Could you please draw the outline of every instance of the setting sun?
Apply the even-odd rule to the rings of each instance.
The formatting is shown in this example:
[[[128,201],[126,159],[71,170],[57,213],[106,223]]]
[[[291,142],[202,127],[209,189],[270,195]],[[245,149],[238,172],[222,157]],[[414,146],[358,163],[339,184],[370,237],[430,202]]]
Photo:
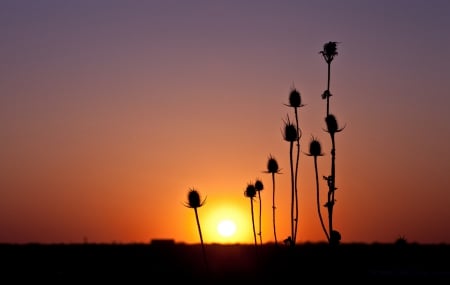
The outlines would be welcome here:
[[[236,231],[236,224],[231,220],[223,220],[219,222],[217,226],[217,230],[220,235],[224,237],[229,237],[233,235]]]

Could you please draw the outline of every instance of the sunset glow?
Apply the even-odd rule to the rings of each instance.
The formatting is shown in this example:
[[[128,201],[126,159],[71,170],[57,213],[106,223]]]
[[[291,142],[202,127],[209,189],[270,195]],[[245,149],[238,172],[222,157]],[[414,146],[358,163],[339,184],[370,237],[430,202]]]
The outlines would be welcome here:
[[[185,206],[188,189],[196,187],[205,201],[197,210],[204,243],[254,243],[252,216],[258,233],[260,217],[262,243],[273,242],[276,234],[279,243],[291,235],[292,208],[298,210],[298,242],[321,242],[327,239],[320,222],[317,204],[322,211],[324,225],[329,226],[326,205],[333,205],[333,228],[341,233],[343,242],[391,242],[404,235],[410,242],[431,243],[450,243],[450,195],[448,177],[450,166],[450,94],[450,63],[442,48],[450,45],[450,1],[358,1],[354,0],[296,1],[52,1],[1,1],[0,6],[2,44],[0,58],[0,243],[112,242],[148,242],[153,239],[171,239],[181,243],[199,243],[200,235],[194,210]],[[290,143],[283,138],[283,123],[288,116],[295,122],[289,96],[293,86],[301,93],[301,105],[298,109],[300,141],[292,145],[294,150],[299,148],[298,183],[298,209],[291,204]],[[320,51],[328,41],[338,42],[336,54],[331,65],[329,108],[339,126],[332,143],[325,121],[327,106],[323,96],[328,84],[328,67]],[[311,136],[320,140],[322,155],[317,157],[318,193],[316,187],[314,157],[307,155]],[[264,189],[251,200],[243,194],[247,183],[258,178],[264,183]],[[276,158],[280,171],[273,178],[266,168],[269,154]],[[336,174],[336,197],[330,198],[328,179],[332,172]],[[225,220],[233,221],[235,229],[219,226]]]
[[[234,221],[230,220],[223,220],[219,222],[217,226],[217,230],[220,235],[226,238],[231,236],[235,234],[236,230],[236,225]]]

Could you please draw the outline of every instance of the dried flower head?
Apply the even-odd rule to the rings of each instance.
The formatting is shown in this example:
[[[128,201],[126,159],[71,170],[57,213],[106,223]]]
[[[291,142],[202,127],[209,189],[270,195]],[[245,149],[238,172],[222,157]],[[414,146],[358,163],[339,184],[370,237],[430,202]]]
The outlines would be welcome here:
[[[256,191],[262,191],[264,188],[263,182],[259,179],[258,178],[255,182],[254,186]]]
[[[331,134],[333,135],[338,132],[342,131],[342,129],[339,129],[337,121],[335,116],[331,114],[328,114],[325,119],[327,127],[327,131]]]
[[[190,188],[188,192],[188,202],[186,203],[185,204],[186,207],[191,208],[197,208],[203,206],[206,200],[206,197],[202,202],[200,195],[198,191],[193,188]]]
[[[309,149],[309,153],[306,155],[312,156],[318,157],[316,156],[322,156],[323,154],[321,149],[321,145],[317,138],[313,137],[312,138],[310,142]]]
[[[254,198],[256,195],[256,188],[254,184],[250,183],[248,183],[245,192],[244,190],[244,195],[249,198]]]
[[[268,159],[267,166],[267,173],[279,173],[279,166],[277,160],[271,155],[270,154]]]
[[[292,107],[296,108],[301,107],[303,106],[301,101],[301,97],[300,92],[296,89],[295,88],[291,90],[289,97],[289,106]]]
[[[337,46],[338,42],[335,42],[332,41],[325,43],[323,47],[323,50],[318,53],[322,54],[325,60],[329,65],[336,55],[338,55],[337,48]]]
[[[290,121],[289,117],[288,116],[285,122],[284,120],[285,127],[284,125],[284,130],[283,134],[284,140],[285,140],[289,142],[293,142],[297,141],[300,137],[299,133],[298,133],[296,125]]]

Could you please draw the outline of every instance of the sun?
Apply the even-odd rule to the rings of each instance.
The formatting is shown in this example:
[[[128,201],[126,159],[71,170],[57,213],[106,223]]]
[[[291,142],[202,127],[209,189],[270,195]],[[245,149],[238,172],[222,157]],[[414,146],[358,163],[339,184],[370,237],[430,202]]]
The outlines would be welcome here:
[[[236,231],[236,226],[235,222],[229,219],[223,219],[225,220],[221,220],[217,225],[217,230],[219,234],[223,237],[230,237],[234,235]]]

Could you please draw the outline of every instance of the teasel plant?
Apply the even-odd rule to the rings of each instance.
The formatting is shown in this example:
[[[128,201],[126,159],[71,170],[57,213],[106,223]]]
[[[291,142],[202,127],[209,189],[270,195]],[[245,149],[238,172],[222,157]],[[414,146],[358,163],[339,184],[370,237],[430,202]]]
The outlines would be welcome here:
[[[326,99],[326,114],[328,117],[329,111],[329,99],[331,96],[330,90],[331,70],[331,64],[334,59],[338,54],[337,50],[337,46],[338,42],[330,41],[323,45],[323,49],[319,52],[323,57],[325,61],[327,64],[327,88],[322,95],[322,99]]]
[[[272,216],[273,232],[275,245],[278,245],[276,227],[276,218],[275,191],[276,187],[275,186],[275,175],[281,173],[280,170],[278,163],[275,157],[270,154],[268,158],[267,165],[267,170],[264,172],[271,174],[272,182]]]
[[[297,234],[299,209],[298,182],[299,161],[300,157],[300,137],[298,134],[296,141],[296,147],[297,145],[296,154],[295,164],[294,179],[294,202],[295,206],[294,231],[294,235],[292,239],[295,245]],[[294,109],[295,121],[295,125],[297,129],[297,133],[300,134],[299,120],[298,109],[304,106],[302,103],[301,93],[293,86],[289,95],[289,104],[286,105]]]
[[[254,239],[254,243],[256,247],[257,245],[256,230],[255,226],[254,209],[254,204],[253,204],[255,196],[257,191],[255,185],[252,183],[248,183],[246,188],[244,192],[244,196],[250,199],[250,204],[251,216],[253,233]]]
[[[288,115],[284,123],[283,137],[285,141],[289,142],[290,146],[289,151],[290,171],[291,181],[291,201],[290,212],[291,232],[291,236],[285,239],[289,241],[291,246],[295,246],[297,228],[298,220],[298,203],[297,188],[296,184],[297,182],[295,173],[294,168],[294,143],[298,142],[301,135],[300,130],[290,119]]]
[[[325,120],[327,127],[327,131],[330,135],[332,147],[331,148],[331,175],[322,177],[327,181],[328,190],[327,201],[325,205],[328,211],[328,215],[329,231],[330,236],[329,243],[333,245],[339,244],[341,238],[341,234],[333,228],[333,211],[336,200],[335,199],[335,191],[337,190],[336,183],[336,169],[335,164],[336,157],[335,138],[335,134],[343,130],[343,128],[339,128],[336,118],[333,114],[328,114]]]
[[[327,128],[326,131],[329,133],[331,141],[331,174],[322,178],[327,181],[328,190],[327,201],[325,205],[328,211],[328,222],[329,244],[334,245],[339,244],[341,239],[341,234],[333,228],[333,211],[335,203],[335,191],[337,190],[336,183],[336,152],[335,137],[336,133],[340,132],[344,129],[339,127],[335,115],[330,113],[330,98],[332,95],[330,91],[331,63],[338,54],[337,47],[338,42],[330,41],[323,45],[323,49],[319,52],[323,57],[327,65],[327,88],[322,95],[322,99],[326,99],[326,113],[325,120]]]
[[[202,200],[199,191],[194,188],[190,188],[188,192],[188,200],[185,204],[186,207],[194,209],[195,216],[198,230],[202,249],[203,258],[206,268],[207,271],[209,271],[209,267],[206,252],[206,250],[203,238],[198,212],[198,208],[202,207],[205,203],[206,202],[206,198]]]
[[[259,218],[258,223],[259,221],[258,230],[258,234],[260,241],[260,245],[262,245],[262,205],[261,192],[264,188],[264,184],[263,183],[260,179],[256,179],[254,186],[258,196],[259,206]]]
[[[319,175],[318,172],[318,160],[317,162],[318,157],[323,156],[321,144],[319,140],[316,137],[312,136],[310,141],[309,148],[309,153],[306,153],[306,155],[313,157],[314,161],[315,178],[316,190],[316,200],[318,215],[320,222],[322,228],[326,237],[328,242],[330,242],[330,237],[328,232],[325,226],[321,212],[320,193]]]

